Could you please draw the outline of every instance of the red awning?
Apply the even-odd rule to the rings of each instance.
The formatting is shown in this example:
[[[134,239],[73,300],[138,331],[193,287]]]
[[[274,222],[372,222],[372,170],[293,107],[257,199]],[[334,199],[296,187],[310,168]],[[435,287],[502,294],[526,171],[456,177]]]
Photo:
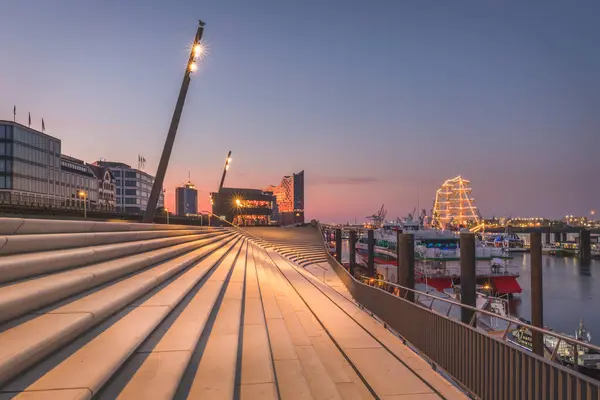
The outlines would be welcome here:
[[[426,282],[428,286],[429,286],[435,289],[440,292],[443,292],[444,289],[451,288],[452,286],[452,280],[449,278],[435,278],[437,279],[428,278]],[[425,278],[421,279],[421,283],[425,283]]]
[[[521,293],[522,289],[514,276],[502,276],[500,277],[492,277],[492,283],[496,292],[496,293],[503,294]]]

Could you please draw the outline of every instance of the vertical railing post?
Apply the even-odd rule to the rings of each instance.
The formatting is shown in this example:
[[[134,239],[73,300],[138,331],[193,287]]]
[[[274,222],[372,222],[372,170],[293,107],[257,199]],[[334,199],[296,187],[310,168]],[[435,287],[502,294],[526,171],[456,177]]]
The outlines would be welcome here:
[[[335,257],[337,261],[341,264],[342,262],[342,229],[338,227],[335,231]]]
[[[579,246],[579,257],[582,265],[588,265],[591,261],[591,244],[590,231],[585,229],[581,229],[580,233]]]
[[[475,237],[473,233],[460,233],[460,253],[461,279],[460,283],[461,289],[461,303],[472,307],[476,307],[476,262]],[[461,319],[463,323],[470,324],[474,314],[473,310],[465,308],[461,308]]]
[[[542,246],[540,233],[532,233],[530,237],[531,245],[530,244],[531,274],[531,305],[532,325],[543,329],[543,285],[542,262]],[[544,356],[543,343],[543,334],[535,331],[532,334],[532,339],[533,353]]]
[[[550,245],[551,241],[550,235],[551,231],[550,233],[551,228],[549,227],[548,227],[545,233],[545,243],[546,245]]]
[[[349,250],[349,271],[352,276],[356,275],[355,274],[356,262],[356,251],[357,233],[354,229],[349,232],[349,244],[348,242]]]
[[[368,246],[368,268],[369,276],[371,277],[375,277],[375,264],[374,260],[375,250],[375,244],[374,233],[373,229],[369,229],[368,232],[367,242]]]
[[[554,242],[556,243],[561,242],[561,233],[559,232],[554,232]]]
[[[562,240],[560,241],[565,242],[567,241],[567,232],[562,232]]]
[[[414,234],[399,234],[399,238],[398,247],[400,248],[399,269],[399,285],[414,290],[414,286],[415,282],[414,278],[415,266],[414,243]],[[414,303],[414,292],[401,289],[399,295]]]
[[[400,244],[401,240],[401,231],[397,231],[396,250],[396,259],[397,263],[396,274],[396,282],[399,286],[401,283],[400,279],[401,273],[401,248]]]

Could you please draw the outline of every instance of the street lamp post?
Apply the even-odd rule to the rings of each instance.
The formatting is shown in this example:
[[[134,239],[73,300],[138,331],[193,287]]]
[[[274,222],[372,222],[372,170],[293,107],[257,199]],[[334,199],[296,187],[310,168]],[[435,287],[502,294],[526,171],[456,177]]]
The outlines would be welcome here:
[[[169,222],[169,211],[166,207],[164,210],[165,210],[166,216],[166,223],[168,226]]]
[[[174,142],[181,116],[190,81],[190,77],[191,73],[197,70],[196,60],[202,53],[203,49],[201,44],[201,40],[205,23],[200,20],[189,57],[180,91],[167,136],[149,199],[143,218],[142,222],[147,223],[153,222],[159,198]]]
[[[83,199],[84,203],[84,219],[87,219],[87,210],[86,206],[87,200],[87,193],[84,191],[83,190],[79,191],[79,197]]]

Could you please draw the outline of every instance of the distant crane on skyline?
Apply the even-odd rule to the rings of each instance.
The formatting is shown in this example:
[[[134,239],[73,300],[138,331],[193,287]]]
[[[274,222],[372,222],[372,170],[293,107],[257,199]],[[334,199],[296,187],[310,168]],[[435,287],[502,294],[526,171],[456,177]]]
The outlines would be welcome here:
[[[381,207],[375,214],[366,217],[367,219],[372,221],[372,225],[376,227],[380,227],[382,226],[384,221],[387,214],[387,210],[385,208],[383,203]]]

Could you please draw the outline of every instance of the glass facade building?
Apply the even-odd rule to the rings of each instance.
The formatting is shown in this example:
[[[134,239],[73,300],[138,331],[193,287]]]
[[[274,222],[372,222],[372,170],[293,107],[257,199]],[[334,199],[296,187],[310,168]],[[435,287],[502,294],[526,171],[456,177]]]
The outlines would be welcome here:
[[[278,186],[271,185],[264,190],[271,192],[275,195],[277,204],[273,209],[273,219],[278,221],[282,225],[289,225],[299,223],[304,223],[304,171],[288,176],[284,176]]]
[[[67,200],[71,198],[65,187],[67,183],[93,192],[94,184],[89,185],[63,171],[61,164],[61,140],[17,123],[9,121],[0,121],[0,203],[21,206],[49,208],[77,208],[78,204]]]
[[[51,205],[55,199],[56,195],[52,189],[52,183],[61,177],[55,173],[60,171],[60,140],[12,122],[0,121],[0,190],[4,191],[2,199],[22,203],[37,203]]]
[[[0,204],[5,206],[68,209],[83,209],[84,201],[88,210],[99,210],[112,212],[139,213],[145,211],[154,179],[151,175],[122,163],[115,163],[100,161],[93,166],[81,160],[61,154],[61,143],[59,139],[12,121],[0,121]],[[163,194],[159,200],[159,207],[163,206]]]
[[[198,193],[194,185],[189,181],[181,187],[176,188],[176,216],[197,215],[198,213]]]

